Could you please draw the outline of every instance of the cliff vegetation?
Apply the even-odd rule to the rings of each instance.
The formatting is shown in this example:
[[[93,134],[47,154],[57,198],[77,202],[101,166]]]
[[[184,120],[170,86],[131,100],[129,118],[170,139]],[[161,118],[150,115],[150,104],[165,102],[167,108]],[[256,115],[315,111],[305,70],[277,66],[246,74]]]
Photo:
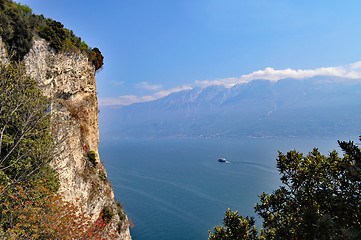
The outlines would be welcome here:
[[[42,15],[37,15],[32,12],[32,9],[25,5],[22,5],[9,0],[0,0],[0,35],[6,45],[8,53],[12,53],[14,61],[22,60],[26,54],[30,51],[33,43],[32,41],[34,36],[40,37],[46,40],[54,50],[58,53],[63,51],[82,52],[86,54],[90,62],[94,65],[96,70],[100,69],[103,65],[103,56],[98,48],[91,48],[71,31],[65,28],[63,24],[50,18],[46,18]]]
[[[114,237],[117,232],[105,231],[106,227],[111,218],[108,209],[99,217],[97,221],[93,222],[90,217],[83,213],[81,204],[77,205],[63,200],[57,193],[59,186],[58,174],[49,164],[53,159],[55,143],[52,134],[51,116],[49,111],[50,101],[37,86],[35,81],[26,75],[23,65],[16,63],[10,64],[0,64],[0,238],[5,239],[78,239]]]

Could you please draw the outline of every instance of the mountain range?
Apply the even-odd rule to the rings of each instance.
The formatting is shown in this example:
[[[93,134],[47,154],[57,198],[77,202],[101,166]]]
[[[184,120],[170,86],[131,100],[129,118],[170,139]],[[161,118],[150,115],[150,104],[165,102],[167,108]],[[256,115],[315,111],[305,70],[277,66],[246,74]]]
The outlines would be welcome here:
[[[361,95],[361,79],[352,79],[318,76],[304,79],[284,79],[276,81],[262,80],[254,80],[247,83],[241,83],[229,88],[222,85],[215,85],[184,90],[150,102],[137,103],[119,108],[102,107],[100,115],[101,129],[102,136],[106,138],[159,138],[174,137],[181,138],[202,137],[206,138],[213,137],[265,137],[316,136],[320,137],[333,136],[353,136],[361,131],[361,104],[358,99]]]

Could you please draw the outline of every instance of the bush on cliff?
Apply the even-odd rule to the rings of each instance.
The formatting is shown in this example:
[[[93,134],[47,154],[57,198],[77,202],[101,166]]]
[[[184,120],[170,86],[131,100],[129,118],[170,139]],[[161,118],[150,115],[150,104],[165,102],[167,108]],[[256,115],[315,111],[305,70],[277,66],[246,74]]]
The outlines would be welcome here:
[[[106,231],[108,223],[100,216],[96,221],[92,221],[91,217],[85,214],[79,202],[76,204],[64,201],[59,195],[55,194],[40,184],[27,187],[18,186],[15,192],[9,195],[11,201],[0,203],[0,206],[5,206],[3,214],[11,215],[13,222],[5,229],[0,229],[0,238],[3,239],[115,239],[117,235],[116,230]]]
[[[104,63],[103,62],[104,57],[103,56],[98,48],[94,48],[93,50],[92,48],[92,62],[95,67],[96,70],[101,69]]]
[[[271,194],[263,193],[260,197],[260,203],[256,205],[255,211],[263,220],[263,227],[259,235],[253,218],[242,218],[238,213],[228,210],[224,219],[224,226],[215,226],[213,232],[209,231],[209,238],[214,240],[223,239],[294,239],[302,240],[315,239],[361,239],[361,150],[352,141],[338,143],[345,154],[341,157],[334,151],[330,152],[328,157],[321,155],[316,148],[306,156],[294,150],[284,155],[280,152],[277,161],[277,167],[281,175],[282,186]]]
[[[91,167],[95,167],[97,165],[96,158],[97,154],[93,151],[92,150],[88,152],[87,155],[87,160],[91,165]]]

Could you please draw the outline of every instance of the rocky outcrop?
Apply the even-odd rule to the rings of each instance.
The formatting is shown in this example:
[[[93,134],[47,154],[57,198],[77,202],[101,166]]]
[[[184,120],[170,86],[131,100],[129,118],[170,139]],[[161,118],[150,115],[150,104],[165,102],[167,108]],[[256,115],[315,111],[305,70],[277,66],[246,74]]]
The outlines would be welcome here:
[[[43,90],[45,95],[52,99],[51,109],[53,121],[53,127],[56,139],[56,148],[55,157],[52,165],[58,171],[61,185],[59,190],[66,201],[74,201],[78,199],[86,212],[96,219],[104,207],[109,208],[115,214],[112,219],[112,227],[120,226],[120,234],[119,239],[131,239],[129,231],[129,225],[127,217],[121,209],[119,210],[115,201],[113,189],[107,179],[107,174],[99,158],[98,149],[99,138],[98,121],[98,107],[95,77],[95,69],[86,56],[80,53],[56,53],[43,39],[35,38],[31,49],[24,59],[27,72],[39,85]],[[0,58],[4,57],[0,50]]]

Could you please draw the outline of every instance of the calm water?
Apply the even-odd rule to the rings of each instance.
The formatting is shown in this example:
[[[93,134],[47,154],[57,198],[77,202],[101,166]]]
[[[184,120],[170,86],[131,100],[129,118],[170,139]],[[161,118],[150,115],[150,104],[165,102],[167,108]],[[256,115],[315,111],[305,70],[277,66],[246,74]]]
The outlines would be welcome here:
[[[258,200],[258,195],[264,191],[269,193],[279,186],[279,177],[276,167],[277,150],[285,152],[294,148],[307,154],[315,145],[325,155],[332,149],[338,150],[337,139],[275,139],[213,139],[209,140],[198,139],[136,140],[121,140],[113,141],[101,140],[100,147],[100,155],[105,164],[109,178],[112,182],[116,197],[124,206],[125,210],[135,225],[131,232],[133,240],[164,240],[207,239],[209,229],[221,222],[227,209],[238,210],[242,216],[254,215],[253,207]],[[227,158],[231,163],[220,163],[216,161],[220,157]]]

